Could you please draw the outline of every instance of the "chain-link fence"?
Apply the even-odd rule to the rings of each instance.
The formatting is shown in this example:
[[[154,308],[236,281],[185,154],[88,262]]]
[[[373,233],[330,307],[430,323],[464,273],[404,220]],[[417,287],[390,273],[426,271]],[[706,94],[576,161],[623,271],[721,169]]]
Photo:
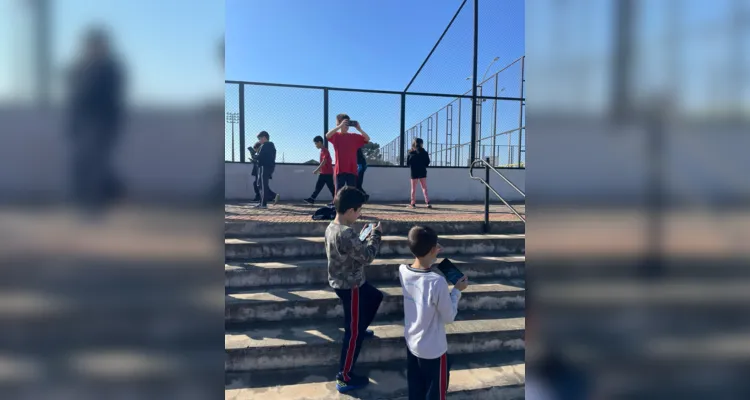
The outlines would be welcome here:
[[[523,99],[494,96],[494,92],[476,99],[477,114],[476,145],[472,149],[471,136],[471,98],[470,94],[451,95],[427,93],[414,94],[384,91],[364,91],[349,89],[239,82],[228,82],[226,92],[225,161],[246,163],[249,159],[247,148],[255,144],[257,134],[262,131],[268,132],[277,149],[277,162],[291,164],[317,164],[317,151],[313,143],[314,136],[324,136],[326,131],[336,125],[336,114],[345,113],[358,122],[371,139],[363,150],[370,165],[403,166],[402,158],[409,150],[414,138],[423,138],[425,148],[431,155],[433,167],[467,167],[471,159],[490,157],[496,167],[524,167],[525,141],[523,134]],[[488,79],[485,85],[496,85],[496,75]],[[405,129],[401,130],[401,117],[403,112]]]

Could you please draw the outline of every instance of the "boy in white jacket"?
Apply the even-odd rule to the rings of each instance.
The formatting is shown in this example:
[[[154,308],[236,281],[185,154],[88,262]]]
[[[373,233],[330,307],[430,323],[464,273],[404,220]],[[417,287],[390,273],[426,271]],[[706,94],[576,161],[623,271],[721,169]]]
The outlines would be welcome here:
[[[442,400],[446,398],[449,379],[449,367],[447,339],[444,325],[454,321],[461,293],[468,285],[467,277],[460,278],[451,291],[445,277],[431,270],[441,248],[435,231],[429,227],[415,226],[408,233],[408,244],[415,257],[413,265],[400,265],[399,273],[404,299],[405,329],[405,337],[407,345],[407,373],[409,400]]]

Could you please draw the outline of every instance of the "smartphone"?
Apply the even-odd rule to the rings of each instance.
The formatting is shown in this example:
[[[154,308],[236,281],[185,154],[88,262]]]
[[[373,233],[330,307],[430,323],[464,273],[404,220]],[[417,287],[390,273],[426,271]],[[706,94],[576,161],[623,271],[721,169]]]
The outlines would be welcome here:
[[[455,285],[464,275],[448,258],[446,258],[438,265],[438,269],[441,271],[448,281]]]
[[[361,241],[364,241],[369,237],[375,226],[373,223],[366,225],[362,231],[361,232],[359,237]]]
[[[357,127],[358,123],[358,121],[354,120],[349,120],[348,122],[348,126],[355,127]]]

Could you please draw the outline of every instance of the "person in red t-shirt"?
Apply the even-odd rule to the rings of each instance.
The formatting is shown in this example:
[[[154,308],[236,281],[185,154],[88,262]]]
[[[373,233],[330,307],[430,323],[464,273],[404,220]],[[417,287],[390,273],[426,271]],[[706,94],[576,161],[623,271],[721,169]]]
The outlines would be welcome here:
[[[326,135],[327,140],[334,145],[336,160],[334,172],[336,176],[336,191],[345,186],[351,186],[356,187],[358,174],[357,151],[371,140],[367,133],[363,131],[359,123],[355,122],[350,125],[350,117],[346,114],[339,114],[337,117],[337,126],[331,130]],[[355,128],[362,134],[347,133],[350,126]]]
[[[303,201],[309,204],[314,204],[318,195],[325,186],[327,186],[331,193],[332,199],[335,197],[335,193],[333,175],[333,164],[330,153],[324,144],[324,139],[320,136],[316,136],[314,139],[314,143],[316,148],[320,149],[320,164],[313,172],[313,174],[318,174],[318,179],[313,194],[308,198]]]

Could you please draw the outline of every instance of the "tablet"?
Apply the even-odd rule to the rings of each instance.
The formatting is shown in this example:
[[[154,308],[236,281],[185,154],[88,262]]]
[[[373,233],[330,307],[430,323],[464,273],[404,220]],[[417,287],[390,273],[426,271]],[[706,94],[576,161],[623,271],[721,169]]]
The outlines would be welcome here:
[[[445,279],[455,285],[457,281],[465,275],[446,257],[439,265],[438,263],[438,268],[443,274],[447,278]]]

